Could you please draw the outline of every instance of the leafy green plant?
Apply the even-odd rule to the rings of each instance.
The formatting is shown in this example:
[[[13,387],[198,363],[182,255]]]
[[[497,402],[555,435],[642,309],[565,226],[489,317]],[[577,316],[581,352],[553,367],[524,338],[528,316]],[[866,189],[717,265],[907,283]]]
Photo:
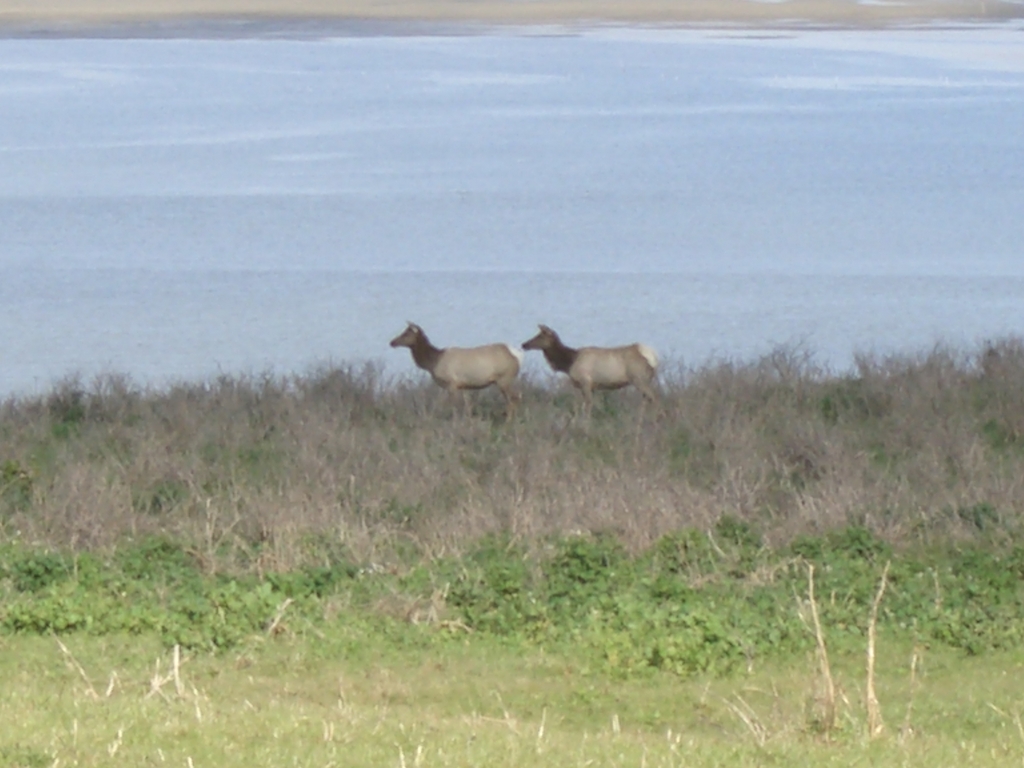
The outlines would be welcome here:
[[[153,515],[160,515],[172,511],[186,500],[189,494],[187,486],[183,483],[174,479],[165,479],[156,483],[150,488],[137,493],[133,496],[133,507],[140,512]]]
[[[164,537],[152,536],[132,545],[120,548],[115,554],[112,564],[128,579],[135,581],[169,583],[194,583],[202,577],[196,558],[182,544]]]
[[[607,598],[612,589],[628,570],[629,563],[621,546],[612,536],[574,536],[557,542],[554,554],[543,566],[545,600],[549,606],[555,619],[568,620],[584,615],[596,604]]]
[[[0,746],[0,768],[48,768],[54,764],[54,758],[48,753],[26,746],[17,744],[9,746]]]
[[[720,565],[721,559],[719,552],[715,550],[707,533],[695,528],[687,528],[660,537],[649,554],[652,566],[658,572],[666,572],[672,574],[688,574],[696,576],[716,571]]]
[[[956,513],[960,520],[974,527],[979,531],[984,531],[999,525],[1000,519],[997,509],[993,505],[986,502],[982,502],[968,507],[961,507],[957,509]]]
[[[57,553],[45,551],[30,551],[19,553],[14,556],[6,569],[17,592],[37,592],[49,586],[66,580],[72,574],[72,568],[67,558]]]
[[[0,465],[0,513],[4,507],[22,512],[31,506],[35,480],[32,473],[16,460],[5,460]]]
[[[76,434],[80,426],[86,420],[86,394],[78,381],[72,379],[62,383],[47,397],[46,406],[51,422],[51,430],[53,435],[59,439],[67,439]]]
[[[286,597],[292,598],[309,596],[324,597],[331,594],[340,583],[355,578],[358,574],[358,568],[354,565],[341,563],[331,566],[305,566],[296,571],[280,573],[268,573],[266,579],[275,591]]]
[[[499,635],[532,634],[546,621],[547,607],[538,600],[536,577],[523,550],[498,537],[488,537],[465,558],[457,578],[451,584],[448,598],[449,604],[460,611],[467,624],[477,629]]]
[[[996,452],[1006,451],[1019,445],[1021,437],[1016,429],[999,419],[991,418],[984,422],[981,428],[981,433],[990,447]]]
[[[336,551],[336,561],[261,576],[210,576],[187,547],[169,538],[149,537],[120,548],[108,557],[86,552],[75,556],[7,545],[0,558],[0,631],[27,633],[154,633],[166,643],[215,651],[232,648],[280,623],[283,614],[309,627],[325,622],[344,603],[349,621],[365,621],[396,642],[430,642],[433,627],[461,627],[481,634],[533,643],[571,644],[583,665],[626,676],[660,668],[680,675],[725,673],[761,659],[807,652],[815,640],[799,616],[807,585],[807,564],[814,564],[820,616],[830,647],[862,650],[868,613],[883,569],[887,566],[889,588],[878,616],[878,630],[945,645],[973,654],[1024,644],[1024,546],[1002,551],[992,545],[952,546],[911,553],[895,550],[861,525],[797,541],[787,549],[772,553],[749,526],[723,517],[711,535],[693,528],[660,538],[649,551],[632,557],[611,536],[573,536],[528,548],[501,537],[487,537],[464,556],[420,561],[404,570],[356,567]],[[432,606],[425,628],[411,635],[403,629],[410,605]],[[757,571],[737,566],[756,555]]]
[[[890,407],[884,394],[872,390],[863,378],[851,378],[832,383],[826,388],[819,401],[819,410],[822,418],[827,424],[835,425],[845,420],[851,420],[855,422],[864,422],[886,415]]]

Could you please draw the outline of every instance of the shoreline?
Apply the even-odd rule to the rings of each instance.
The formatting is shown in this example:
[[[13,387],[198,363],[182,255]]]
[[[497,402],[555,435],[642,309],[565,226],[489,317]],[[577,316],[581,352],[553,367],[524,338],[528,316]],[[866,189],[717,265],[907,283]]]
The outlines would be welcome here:
[[[167,0],[150,0],[142,8],[137,0],[0,0],[0,37],[111,36],[175,37],[182,36],[248,37],[265,35],[312,36],[327,34],[416,34],[466,32],[474,28],[623,26],[767,28],[899,28],[955,24],[994,23],[1024,18],[1024,3],[1005,0],[912,0],[903,3],[865,2],[842,0],[630,0],[397,0]]]

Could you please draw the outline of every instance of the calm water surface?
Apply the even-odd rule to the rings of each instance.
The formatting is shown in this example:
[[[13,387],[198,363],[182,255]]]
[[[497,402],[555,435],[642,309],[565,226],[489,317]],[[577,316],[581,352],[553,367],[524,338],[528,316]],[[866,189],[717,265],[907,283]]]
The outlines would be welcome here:
[[[643,339],[677,362],[696,365],[713,357],[750,358],[781,344],[800,344],[827,365],[845,367],[856,351],[919,351],[938,341],[964,345],[1024,328],[1024,27],[966,29],[776,32],[615,30],[365,37],[0,40],[0,395],[38,391],[68,373],[125,372],[147,384],[226,373],[303,371],[322,362],[380,360],[395,374],[411,370],[408,356],[386,346],[408,319],[420,323],[439,345],[525,340],[544,321],[571,343],[619,343]]]

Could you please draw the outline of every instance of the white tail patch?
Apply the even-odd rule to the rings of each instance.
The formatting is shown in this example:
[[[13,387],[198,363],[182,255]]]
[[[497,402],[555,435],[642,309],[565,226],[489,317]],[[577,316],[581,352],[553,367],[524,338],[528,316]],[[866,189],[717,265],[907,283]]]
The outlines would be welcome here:
[[[640,354],[648,363],[653,369],[657,369],[659,362],[658,357],[654,349],[644,344],[638,344],[637,348]]]
[[[505,346],[509,351],[517,360],[520,365],[522,364],[525,356],[525,352],[521,348],[506,344]]]

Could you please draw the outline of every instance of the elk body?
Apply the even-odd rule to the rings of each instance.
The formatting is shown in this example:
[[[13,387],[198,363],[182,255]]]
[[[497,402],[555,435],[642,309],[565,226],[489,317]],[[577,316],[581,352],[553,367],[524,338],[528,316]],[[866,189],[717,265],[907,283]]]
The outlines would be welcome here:
[[[427,371],[438,385],[453,393],[460,390],[482,389],[494,385],[500,390],[506,402],[506,418],[511,418],[519,398],[513,386],[519,371],[523,355],[522,351],[504,343],[498,343],[469,348],[448,347],[439,349],[433,345],[420,326],[410,322],[405,330],[390,342],[390,347],[409,347],[416,366]]]
[[[649,400],[657,400],[653,384],[658,364],[657,354],[650,347],[638,343],[626,346],[608,348],[596,347],[571,348],[563,343],[556,332],[544,325],[540,325],[538,334],[523,344],[523,350],[541,350],[553,371],[566,373],[572,382],[582,393],[586,412],[590,412],[593,390],[611,390],[633,385]]]

